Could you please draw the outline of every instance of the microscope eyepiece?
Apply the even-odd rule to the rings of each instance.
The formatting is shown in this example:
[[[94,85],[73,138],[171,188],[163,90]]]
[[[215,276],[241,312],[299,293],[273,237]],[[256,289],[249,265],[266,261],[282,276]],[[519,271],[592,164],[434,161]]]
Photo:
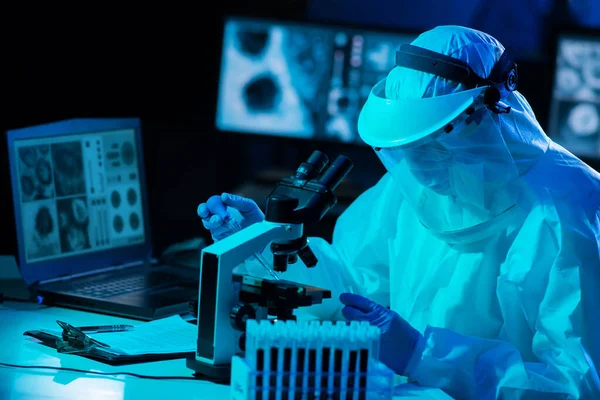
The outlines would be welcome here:
[[[321,183],[331,191],[334,191],[341,182],[353,167],[353,162],[348,158],[340,154],[328,167],[323,173],[319,180]]]
[[[329,162],[327,155],[319,151],[314,151],[308,159],[307,161],[302,163],[298,168],[296,172],[296,178],[304,180],[312,179],[318,177],[319,175],[327,165]]]

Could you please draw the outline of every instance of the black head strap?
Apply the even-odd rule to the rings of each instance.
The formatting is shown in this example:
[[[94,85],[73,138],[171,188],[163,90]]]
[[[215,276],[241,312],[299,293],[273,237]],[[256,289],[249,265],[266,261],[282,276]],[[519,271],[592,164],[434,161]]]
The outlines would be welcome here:
[[[482,80],[471,68],[466,62],[435,52],[419,47],[407,44],[403,44],[398,52],[396,52],[396,66],[399,66],[415,70],[432,74],[449,80],[463,83],[470,88],[475,88]]]
[[[488,106],[493,109],[498,101],[507,97],[512,91],[516,90],[518,79],[517,66],[510,52],[506,49],[493,68],[488,78],[483,78],[477,75],[467,63],[461,60],[409,44],[403,44],[396,53],[396,66],[399,66],[435,75],[453,81],[462,83],[469,89],[482,86],[490,86],[491,93],[487,93],[485,98],[490,100]]]

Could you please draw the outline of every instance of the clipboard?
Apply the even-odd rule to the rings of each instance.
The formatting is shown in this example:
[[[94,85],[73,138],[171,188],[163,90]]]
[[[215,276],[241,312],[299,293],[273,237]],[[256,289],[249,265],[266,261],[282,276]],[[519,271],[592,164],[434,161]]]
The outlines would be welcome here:
[[[86,353],[76,353],[76,355],[113,366],[127,365],[134,364],[187,358],[189,356],[194,356],[194,352],[159,354],[131,355],[124,355],[102,350],[98,348],[95,348]],[[56,336],[39,330],[31,330],[23,333],[23,335],[32,337],[38,340],[40,344],[57,349],[56,341],[60,338]]]
[[[156,349],[146,347],[147,353],[128,353],[112,347],[84,333],[66,322],[56,321],[63,329],[61,338],[61,332],[57,332],[45,330],[30,330],[23,333],[24,336],[34,337],[40,344],[56,349],[58,353],[77,355],[110,365],[120,365],[142,363],[175,359],[181,359],[195,355],[193,351],[181,352],[182,346],[173,347],[180,351],[152,351]],[[168,326],[174,336],[180,333],[175,322],[181,323],[181,321],[173,321],[168,318],[163,320],[163,326]],[[149,331],[140,330],[142,340],[146,341]],[[185,340],[189,340],[190,332],[186,325],[183,330],[188,333]],[[105,333],[104,335],[117,335],[120,333]],[[151,323],[147,323],[146,328],[150,328]],[[183,348],[189,347],[184,344]],[[162,337],[160,343],[162,347]],[[148,340],[153,339],[149,336]]]

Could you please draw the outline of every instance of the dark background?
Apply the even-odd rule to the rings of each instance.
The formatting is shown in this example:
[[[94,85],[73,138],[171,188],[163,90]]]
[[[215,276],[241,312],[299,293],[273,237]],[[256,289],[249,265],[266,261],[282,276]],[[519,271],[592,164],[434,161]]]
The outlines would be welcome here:
[[[214,194],[233,190],[261,170],[278,167],[293,168],[315,149],[350,155],[356,165],[349,178],[364,189],[376,182],[383,170],[371,149],[331,143],[278,139],[274,137],[220,133],[213,129],[220,55],[222,15],[226,13],[300,19],[308,18],[425,30],[442,23],[459,23],[487,31],[518,50],[520,74],[520,90],[532,105],[542,126],[546,126],[552,79],[553,35],[559,27],[592,24],[591,19],[577,21],[565,11],[566,1],[524,1],[487,2],[483,8],[470,1],[456,3],[470,6],[469,13],[455,4],[455,14],[449,15],[449,9],[432,10],[424,5],[419,14],[414,2],[374,0],[369,2],[320,0],[311,5],[308,0],[252,1],[198,2],[188,6],[162,8],[145,6],[137,8],[86,6],[86,8],[23,5],[4,12],[1,70],[2,111],[0,117],[0,131],[75,117],[141,117],[150,201],[150,216],[156,252],[170,244],[196,236],[208,237],[196,215],[196,205]],[[0,254],[14,253],[16,247],[5,138],[0,141]],[[332,223],[321,226],[323,237],[330,238]],[[508,35],[506,25],[512,20],[520,23]],[[542,7],[533,3],[551,3]]]

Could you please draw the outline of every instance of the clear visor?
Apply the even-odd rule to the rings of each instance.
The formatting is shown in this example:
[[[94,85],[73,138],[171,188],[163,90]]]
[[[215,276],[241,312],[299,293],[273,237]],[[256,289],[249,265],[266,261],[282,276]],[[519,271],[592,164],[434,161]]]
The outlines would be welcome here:
[[[415,146],[427,142],[437,135],[448,131],[448,127],[456,127],[473,115],[471,114],[485,107],[483,103],[483,95],[487,86],[436,97],[413,99],[398,99],[392,100],[385,97],[386,80],[384,79],[374,86],[359,116],[358,130],[362,140],[370,146],[378,148],[385,148],[403,146]]]
[[[500,121],[497,115],[483,108],[478,110],[474,118],[456,125],[450,133],[436,132],[408,146],[400,146],[376,149],[377,155],[397,183],[405,198],[415,210],[422,224],[430,230],[441,232],[461,231],[484,223],[503,213],[515,204],[518,191],[510,189],[517,186],[518,171],[501,133]]]

